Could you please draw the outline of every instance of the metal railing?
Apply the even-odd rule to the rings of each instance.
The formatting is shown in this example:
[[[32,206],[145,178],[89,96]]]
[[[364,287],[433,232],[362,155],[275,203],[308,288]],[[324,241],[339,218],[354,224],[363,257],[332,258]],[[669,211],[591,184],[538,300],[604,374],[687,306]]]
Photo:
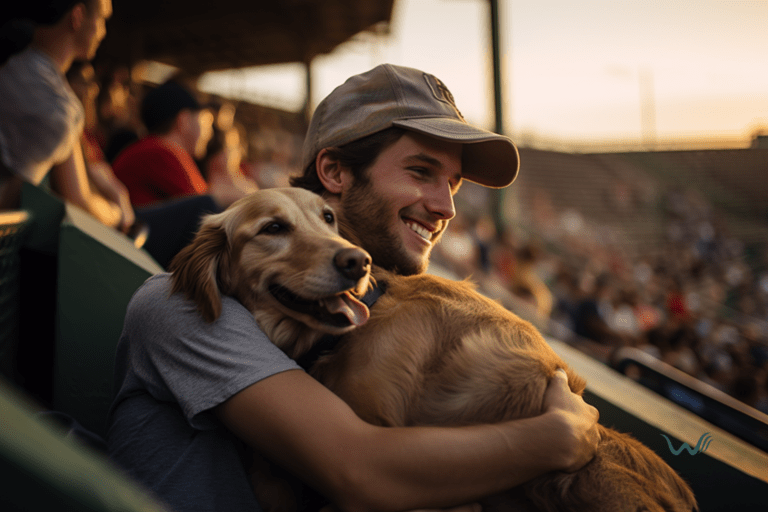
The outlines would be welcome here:
[[[617,350],[614,355],[612,366],[618,371],[632,378],[651,390],[689,410],[711,423],[768,453],[768,416],[721,391],[636,348],[627,347]]]

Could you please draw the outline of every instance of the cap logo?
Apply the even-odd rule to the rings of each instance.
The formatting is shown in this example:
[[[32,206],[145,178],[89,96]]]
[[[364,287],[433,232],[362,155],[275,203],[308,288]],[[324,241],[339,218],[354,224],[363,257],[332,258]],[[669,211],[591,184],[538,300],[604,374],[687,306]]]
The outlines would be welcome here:
[[[424,77],[432,92],[434,97],[440,101],[449,104],[456,112],[459,118],[464,122],[464,118],[455,103],[454,97],[445,84],[441,80],[434,76],[426,73],[424,73]]]

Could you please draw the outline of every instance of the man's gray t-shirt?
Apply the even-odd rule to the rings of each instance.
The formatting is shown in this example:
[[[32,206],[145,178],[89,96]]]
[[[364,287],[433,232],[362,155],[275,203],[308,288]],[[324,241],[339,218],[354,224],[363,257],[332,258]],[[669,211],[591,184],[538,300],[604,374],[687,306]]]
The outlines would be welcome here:
[[[218,421],[212,409],[248,386],[274,374],[301,368],[269,341],[246,308],[230,297],[222,297],[222,314],[213,324],[206,323],[198,313],[195,304],[178,294],[170,295],[171,283],[170,274],[160,274],[147,280],[132,297],[127,310],[123,332],[117,347],[115,372],[117,395],[111,410],[108,437],[110,457],[176,512],[193,511],[259,511],[246,471],[246,447]]]
[[[0,156],[4,165],[16,175],[33,184],[39,184],[45,177],[52,166],[63,162],[70,156],[83,130],[84,118],[83,106],[50,56],[32,46],[13,56],[0,69]]]

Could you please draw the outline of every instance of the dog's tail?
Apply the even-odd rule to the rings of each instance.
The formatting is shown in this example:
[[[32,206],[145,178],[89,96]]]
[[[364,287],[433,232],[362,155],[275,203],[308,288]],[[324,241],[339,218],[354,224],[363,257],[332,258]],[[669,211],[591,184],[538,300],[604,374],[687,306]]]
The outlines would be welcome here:
[[[207,322],[212,322],[217,319],[221,312],[221,298],[218,283],[218,270],[221,259],[227,257],[227,236],[222,226],[204,223],[193,241],[178,253],[169,266],[169,270],[172,274],[172,293],[181,292],[189,299],[195,302],[200,313]]]

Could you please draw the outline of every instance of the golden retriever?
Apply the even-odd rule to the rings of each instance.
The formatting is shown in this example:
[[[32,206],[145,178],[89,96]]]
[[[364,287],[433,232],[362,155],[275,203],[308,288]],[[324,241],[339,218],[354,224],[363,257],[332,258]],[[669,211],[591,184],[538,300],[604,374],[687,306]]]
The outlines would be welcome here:
[[[233,204],[226,212],[206,218],[194,241],[172,262],[174,288],[195,301],[202,315],[210,321],[217,317],[220,307],[220,293],[232,295],[249,308],[272,341],[294,359],[306,352],[323,332],[343,335],[333,352],[318,359],[311,374],[341,397],[366,421],[385,426],[426,425],[463,425],[529,417],[541,414],[545,389],[557,369],[566,369],[570,388],[581,395],[586,385],[550,347],[532,325],[479,293],[467,282],[456,282],[429,275],[404,277],[376,269],[375,278],[384,292],[369,315],[357,298],[367,288],[370,259],[366,253],[340,237],[333,211],[315,194],[299,189],[271,189],[256,193]],[[550,472],[503,496],[489,497],[484,510],[590,511],[621,512],[688,512],[698,508],[688,485],[655,453],[628,435],[600,426],[601,440],[595,458],[576,473]]]

